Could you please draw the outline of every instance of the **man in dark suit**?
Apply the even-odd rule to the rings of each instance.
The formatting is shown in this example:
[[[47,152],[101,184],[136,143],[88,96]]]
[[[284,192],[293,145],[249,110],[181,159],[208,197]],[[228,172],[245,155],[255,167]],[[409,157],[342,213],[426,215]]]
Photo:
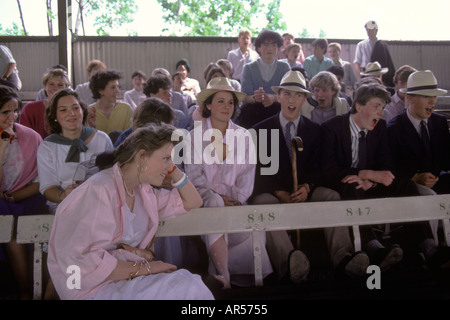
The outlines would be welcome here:
[[[436,79],[431,71],[417,71],[408,76],[407,87],[399,90],[405,94],[405,104],[406,110],[388,124],[388,130],[392,154],[394,159],[395,169],[398,174],[407,178],[422,186],[430,188],[439,194],[450,193],[450,175],[448,171],[450,167],[450,133],[446,118],[433,112],[438,96],[445,95],[448,90],[438,89]]]
[[[279,86],[272,87],[281,106],[281,112],[253,126],[259,140],[258,146],[265,144],[273,159],[273,153],[278,153],[278,171],[273,174],[262,174],[262,168],[270,166],[258,162],[256,171],[254,192],[251,200],[252,204],[297,203],[307,201],[325,201],[340,200],[339,195],[333,190],[319,186],[320,176],[319,160],[320,148],[320,125],[301,115],[301,108],[307,97],[313,95],[305,88],[305,79],[299,71],[289,71],[283,78]],[[290,279],[295,283],[305,280],[309,272],[309,261],[305,254],[297,248],[295,251],[287,231],[276,231],[267,233],[267,241],[266,246],[273,266],[281,280],[289,271]],[[347,273],[360,275],[366,272],[369,261],[362,256],[352,260],[353,247],[349,237],[348,239],[348,253],[340,252],[333,252],[332,259],[336,266],[347,256],[346,265],[342,267]],[[303,144],[303,151],[296,155],[297,180],[298,186],[294,189],[293,168],[291,164],[292,152],[298,152],[291,149],[291,140],[296,136],[301,137]],[[267,131],[267,136],[261,133]]]
[[[415,182],[422,195],[439,194],[450,194],[450,133],[446,118],[433,112],[438,96],[445,95],[448,91],[438,88],[436,79],[432,72],[428,70],[414,72],[408,78],[406,88],[400,89],[405,95],[405,111],[390,121],[388,127],[391,150],[393,155],[396,173],[400,176]],[[442,265],[447,264],[447,273],[449,269],[450,250],[447,246],[436,250],[436,243],[434,239],[428,239],[420,244],[423,249],[424,258],[430,268],[440,270]],[[430,222],[436,234],[438,224],[434,221]]]
[[[393,173],[393,163],[389,148],[388,136],[385,122],[382,118],[384,108],[390,100],[390,95],[383,85],[376,84],[361,85],[357,90],[351,110],[348,114],[338,116],[325,122],[322,126],[322,149],[321,160],[323,182],[327,186],[339,192],[342,198],[347,200],[373,198],[411,196],[419,194],[416,186],[411,180],[397,177]],[[363,245],[363,249],[369,256],[372,264],[378,264],[382,271],[387,271],[392,266],[401,261],[403,257],[403,251],[396,243],[386,249],[381,238],[374,230],[373,226],[361,226],[361,238]],[[414,243],[420,243],[433,237],[428,223],[418,223],[406,226],[408,237],[414,237]]]

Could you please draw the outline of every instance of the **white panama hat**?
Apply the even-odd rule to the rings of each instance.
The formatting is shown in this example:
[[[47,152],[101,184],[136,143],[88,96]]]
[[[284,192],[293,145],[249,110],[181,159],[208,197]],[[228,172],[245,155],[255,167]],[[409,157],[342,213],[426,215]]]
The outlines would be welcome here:
[[[427,70],[425,71],[417,71],[413,73],[408,77],[407,84],[406,88],[399,89],[401,93],[421,95],[426,96],[441,96],[447,94],[447,90],[438,88],[437,84],[437,80],[431,70]]]
[[[369,62],[366,66],[365,70],[362,72],[360,72],[360,75],[363,76],[379,76],[387,73],[389,69],[385,67],[386,68],[382,68],[379,62],[377,61],[373,62]]]
[[[272,90],[276,93],[281,89],[289,90],[292,91],[305,93],[308,97],[312,96],[312,93],[306,89],[306,82],[301,72],[297,71],[288,71],[283,77],[281,81],[279,86],[271,86]]]

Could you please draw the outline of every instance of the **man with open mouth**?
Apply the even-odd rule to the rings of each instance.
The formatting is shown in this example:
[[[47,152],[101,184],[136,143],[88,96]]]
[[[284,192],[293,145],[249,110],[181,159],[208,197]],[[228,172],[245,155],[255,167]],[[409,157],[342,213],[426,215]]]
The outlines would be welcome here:
[[[349,200],[391,197],[402,197],[419,195],[417,188],[411,180],[396,176],[390,151],[386,123],[382,118],[384,108],[390,101],[390,94],[384,86],[375,83],[362,85],[357,89],[351,111],[346,114],[337,116],[323,123],[321,127],[322,131],[322,176],[324,185],[334,189],[339,192],[343,200]],[[363,251],[369,256],[371,264],[378,265],[383,273],[387,271],[403,259],[403,249],[394,241],[384,241],[383,232],[377,233],[375,226],[360,226]],[[430,224],[426,223],[405,224],[404,229],[409,238],[412,234],[416,243],[421,243],[432,238]]]
[[[415,182],[422,195],[439,194],[450,194],[450,133],[446,117],[433,112],[437,102],[437,96],[447,95],[447,90],[438,88],[437,81],[432,71],[415,71],[408,78],[406,87],[399,89],[405,96],[405,110],[399,115],[390,121],[388,125],[388,131],[391,149],[394,161],[395,169],[398,175]],[[448,247],[436,250],[437,245],[434,239],[429,239],[427,243],[421,245],[430,249],[425,251],[423,257],[430,268],[441,269],[443,265],[450,260],[450,251]],[[437,232],[438,223],[433,223],[434,232]],[[447,273],[450,269],[450,264],[446,263]]]

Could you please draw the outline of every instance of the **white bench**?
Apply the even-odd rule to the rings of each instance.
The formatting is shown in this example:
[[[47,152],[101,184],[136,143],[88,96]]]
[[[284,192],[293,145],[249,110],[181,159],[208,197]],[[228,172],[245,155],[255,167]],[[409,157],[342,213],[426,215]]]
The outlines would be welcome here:
[[[33,265],[33,299],[41,300],[43,289],[42,281],[43,253],[42,249],[43,243],[47,243],[49,239],[54,217],[53,215],[32,215],[28,216],[21,216],[18,218],[16,239],[17,243],[30,243],[34,244]]]
[[[279,230],[314,229],[341,226],[347,226],[352,227],[354,235],[355,249],[360,251],[361,245],[359,230],[359,225],[374,225],[392,223],[423,221],[442,221],[446,244],[450,247],[450,195],[436,195],[432,196],[375,199],[352,201],[320,202],[312,202],[297,204],[284,204],[210,208],[199,208],[173,219],[161,221],[156,236],[180,236],[222,233],[252,232],[253,240],[255,271],[255,284],[260,287],[263,283],[262,279],[260,237],[261,232]],[[23,216],[18,219],[17,242],[22,243],[34,243],[34,299],[40,299],[42,290],[42,243],[48,241],[53,220],[53,215],[41,215],[39,216]]]
[[[0,243],[6,243],[10,242],[13,238],[14,230],[14,216],[10,215],[0,215]]]
[[[359,225],[372,225],[407,222],[441,220],[442,222],[447,246],[450,246],[450,195],[374,199],[353,201],[312,202],[297,204],[285,204],[265,205],[195,209],[188,213],[171,220],[161,221],[157,236],[197,235],[202,234],[246,232],[253,232],[254,261],[255,265],[255,285],[262,286],[261,251],[259,238],[260,232],[279,230],[314,229],[341,226],[348,226],[353,228],[355,250],[361,250],[361,243],[359,229]]]

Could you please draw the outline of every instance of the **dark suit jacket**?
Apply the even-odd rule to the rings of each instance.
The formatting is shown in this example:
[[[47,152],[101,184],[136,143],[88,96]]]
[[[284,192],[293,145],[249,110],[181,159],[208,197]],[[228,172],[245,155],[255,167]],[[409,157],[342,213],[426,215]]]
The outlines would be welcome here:
[[[270,163],[265,165],[261,163],[261,156],[258,156],[258,161],[255,176],[255,184],[253,196],[263,193],[271,193],[282,190],[292,192],[293,190],[293,178],[291,161],[281,125],[279,119],[279,112],[277,114],[256,124],[253,128],[256,132],[258,139],[258,152],[261,152],[261,147],[262,143],[267,143],[267,154],[272,155],[274,151],[279,153],[279,165],[278,172],[273,175],[261,175],[261,167],[270,167]],[[299,184],[307,183],[315,185],[319,182],[320,178],[319,158],[320,148],[320,125],[301,115],[297,130],[297,135],[303,140],[303,152],[297,152],[297,172]],[[278,130],[279,137],[272,146],[271,135],[271,129]],[[261,129],[267,129],[267,135],[261,135]]]
[[[388,125],[388,131],[391,149],[394,161],[396,173],[407,178],[411,178],[415,173],[422,172],[430,172],[437,176],[444,170],[446,171],[450,169],[450,134],[446,119],[444,116],[434,113],[431,116],[428,121],[428,126],[431,144],[431,148],[433,157],[432,162],[432,167],[427,167],[424,157],[425,153],[420,137],[407,115],[405,111],[390,121]]]
[[[322,138],[321,157],[322,179],[324,185],[337,191],[341,192],[343,185],[341,181],[346,175],[357,175],[360,170],[356,168],[351,167],[352,161],[351,138],[349,113],[336,116],[327,121],[322,124],[321,129]],[[367,134],[367,169],[378,170],[393,170],[393,165],[389,150],[389,146],[385,120],[380,120],[374,129]]]
[[[371,56],[370,61],[373,62],[378,61],[382,67],[386,67],[389,69],[387,73],[382,76],[383,84],[388,87],[395,87],[395,84],[393,82],[393,78],[396,70],[392,59],[390,53],[388,46],[386,42],[382,40],[378,40],[375,44]]]

